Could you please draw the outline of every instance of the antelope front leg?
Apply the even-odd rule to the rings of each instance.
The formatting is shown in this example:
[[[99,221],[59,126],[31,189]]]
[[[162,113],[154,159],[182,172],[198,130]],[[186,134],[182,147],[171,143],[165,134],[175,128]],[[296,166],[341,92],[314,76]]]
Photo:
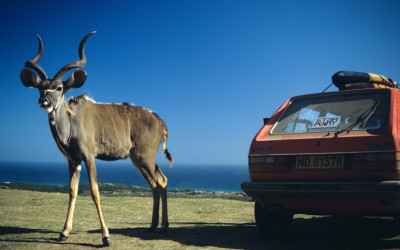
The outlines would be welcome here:
[[[81,166],[80,163],[72,162],[73,161],[68,161],[69,171],[70,177],[70,181],[69,188],[70,186],[69,201],[69,206],[66,220],[64,228],[58,239],[58,241],[66,241],[72,228],[73,219],[75,204],[78,192],[79,183],[81,170]]]
[[[91,189],[91,196],[96,206],[98,213],[100,221],[101,226],[102,236],[103,245],[108,246],[112,243],[109,236],[109,232],[107,227],[105,224],[101,208],[100,200],[100,196],[98,187],[97,176],[97,172],[95,164],[94,158],[86,159],[85,163],[87,170],[89,180]]]

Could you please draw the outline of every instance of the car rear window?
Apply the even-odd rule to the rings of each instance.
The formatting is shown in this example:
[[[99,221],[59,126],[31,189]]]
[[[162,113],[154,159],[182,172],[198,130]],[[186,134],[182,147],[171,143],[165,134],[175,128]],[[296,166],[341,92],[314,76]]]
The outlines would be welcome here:
[[[366,92],[339,93],[297,98],[293,99],[270,131],[271,134],[287,134],[306,133],[332,131],[339,133],[354,130],[375,130],[381,128],[384,124],[386,115],[387,95],[387,91],[364,91]]]

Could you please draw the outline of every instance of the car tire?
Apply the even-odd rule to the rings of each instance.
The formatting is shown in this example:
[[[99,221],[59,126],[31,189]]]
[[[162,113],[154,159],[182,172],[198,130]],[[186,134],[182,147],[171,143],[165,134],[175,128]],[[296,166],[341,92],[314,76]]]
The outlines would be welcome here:
[[[274,236],[282,234],[288,231],[292,223],[293,219],[293,214],[288,211],[281,206],[277,205],[266,208],[262,207],[258,202],[255,202],[255,217],[257,228],[262,234],[274,235]]]
[[[400,212],[398,211],[394,213],[393,216],[393,221],[395,225],[400,225]]]

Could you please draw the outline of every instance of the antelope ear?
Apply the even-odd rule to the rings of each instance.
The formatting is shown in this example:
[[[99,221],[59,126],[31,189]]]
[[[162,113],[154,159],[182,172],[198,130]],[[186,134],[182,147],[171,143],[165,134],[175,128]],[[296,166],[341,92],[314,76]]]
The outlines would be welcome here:
[[[64,92],[68,92],[69,91],[73,88],[80,88],[84,83],[86,79],[87,75],[85,71],[80,69],[73,71],[68,80],[64,82]]]
[[[40,82],[40,80],[33,71],[27,68],[25,68],[20,72],[20,76],[21,80],[25,87],[32,88],[38,88],[38,86]]]

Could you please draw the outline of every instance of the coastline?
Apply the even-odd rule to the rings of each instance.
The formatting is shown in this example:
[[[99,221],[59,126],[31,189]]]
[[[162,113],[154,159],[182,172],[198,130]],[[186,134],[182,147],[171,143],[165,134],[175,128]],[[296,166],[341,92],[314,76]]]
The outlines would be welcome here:
[[[173,168],[170,168],[166,165],[159,165],[163,172],[168,179],[168,189],[209,191],[241,193],[240,183],[249,181],[248,165],[206,165],[202,164],[194,165],[175,164]],[[4,162],[0,161],[0,183],[29,183],[34,184],[63,186],[68,185],[69,181],[68,167],[66,163],[36,162]],[[134,166],[127,162],[105,162],[99,161],[97,164],[97,177],[99,183],[118,183],[131,186],[147,187],[147,184]],[[83,166],[81,174],[80,184],[89,184],[86,170]]]
[[[205,191],[181,189],[168,189],[168,198],[182,198],[205,199],[222,199],[246,201],[251,201],[250,197],[243,193],[214,191]],[[123,184],[105,183],[99,183],[99,189],[101,196],[116,197],[152,197],[150,189],[145,187],[132,186]],[[69,186],[62,186],[38,184],[16,183],[0,182],[0,189],[12,189],[34,191],[38,192],[59,193],[69,193]],[[88,196],[90,195],[90,189],[89,184],[80,184],[78,193],[79,195]]]

